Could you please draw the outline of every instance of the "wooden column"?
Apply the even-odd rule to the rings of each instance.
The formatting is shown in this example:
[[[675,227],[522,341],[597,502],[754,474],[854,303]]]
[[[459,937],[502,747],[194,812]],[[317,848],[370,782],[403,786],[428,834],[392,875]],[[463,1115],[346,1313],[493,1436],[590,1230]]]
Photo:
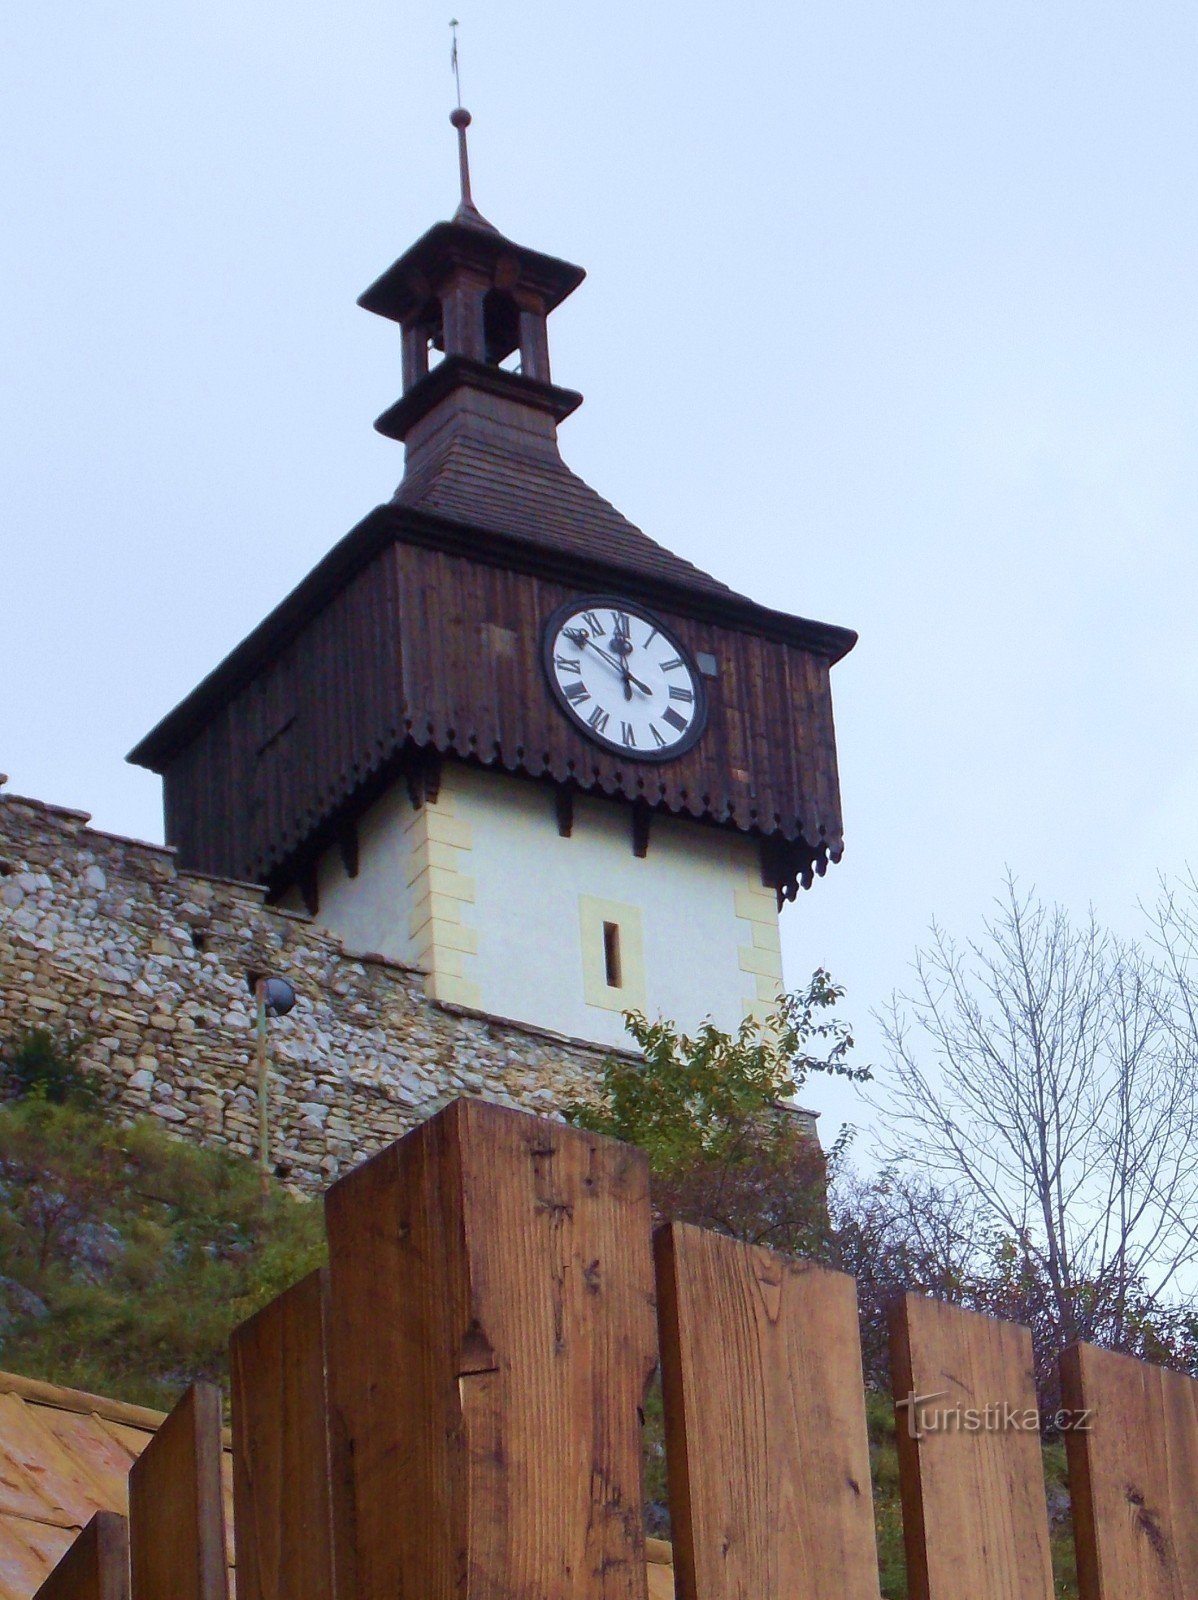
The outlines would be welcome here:
[[[221,1478],[222,1434],[220,1392],[213,1384],[193,1384],[166,1419],[129,1471],[131,1600],[227,1600],[227,1575]]]
[[[1198,1381],[1086,1344],[1070,1346],[1061,1359],[1062,1400],[1069,1413],[1066,1438],[1081,1600],[1176,1600],[1198,1594]]]
[[[522,306],[519,315],[519,334],[522,372],[526,377],[546,383],[551,383],[551,373],[546,314],[540,306]]]
[[[907,1293],[891,1317],[891,1355],[909,1591],[912,1600],[1052,1600],[1053,1584],[1030,1334],[1027,1329]]]
[[[851,1278],[685,1225],[661,1228],[655,1238],[671,1517],[677,1590],[689,1600],[724,1600],[728,1597],[802,1596],[802,1600],[877,1600],[878,1578],[855,1286]]]
[[[237,1548],[237,1600],[333,1600],[336,1593],[333,1518],[333,1461],[328,1428],[326,1338],[327,1273],[315,1271],[234,1331],[230,1346],[234,1456],[234,1535]]]
[[[97,1511],[39,1589],[34,1600],[129,1600],[129,1551],[128,1526],[125,1518],[111,1511]]]
[[[404,393],[428,373],[428,329],[420,317],[403,328],[402,339],[402,382]]]
[[[490,284],[481,273],[460,268],[442,295],[442,320],[445,355],[462,355],[478,361],[485,361],[484,300]]]
[[[332,1393],[352,1457],[359,1596],[412,1596],[420,1600],[498,1600],[502,1596],[535,1596],[537,1600],[644,1600],[646,1589],[641,1494],[639,1406],[656,1360],[647,1168],[643,1155],[611,1141],[479,1101],[460,1100],[333,1187],[325,1199],[331,1262]]]

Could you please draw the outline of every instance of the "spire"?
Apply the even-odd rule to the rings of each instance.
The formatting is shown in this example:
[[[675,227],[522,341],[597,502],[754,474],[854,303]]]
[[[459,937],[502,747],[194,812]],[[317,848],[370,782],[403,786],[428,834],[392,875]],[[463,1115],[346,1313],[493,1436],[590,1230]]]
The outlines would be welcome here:
[[[459,24],[455,17],[449,24],[452,33],[451,68],[454,78],[457,103],[449,118],[457,133],[461,198],[453,220],[460,223],[489,228],[493,227],[479,212],[474,204],[471,193],[467,139],[466,131],[472,121],[471,114],[462,105],[457,31]]]
[[[450,113],[450,121],[457,131],[461,198],[453,219],[456,222],[494,230],[492,225],[483,217],[474,204],[471,191],[466,131],[472,120],[470,112],[460,105]]]

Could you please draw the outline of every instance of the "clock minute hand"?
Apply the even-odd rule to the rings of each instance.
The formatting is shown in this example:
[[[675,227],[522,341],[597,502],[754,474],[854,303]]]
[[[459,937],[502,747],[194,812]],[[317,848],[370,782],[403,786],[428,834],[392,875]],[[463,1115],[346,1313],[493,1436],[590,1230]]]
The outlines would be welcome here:
[[[631,672],[623,662],[610,654],[596,643],[583,630],[571,631],[565,635],[581,648],[588,646],[607,663],[621,673],[627,683],[633,684],[647,695],[652,695],[652,690]]]

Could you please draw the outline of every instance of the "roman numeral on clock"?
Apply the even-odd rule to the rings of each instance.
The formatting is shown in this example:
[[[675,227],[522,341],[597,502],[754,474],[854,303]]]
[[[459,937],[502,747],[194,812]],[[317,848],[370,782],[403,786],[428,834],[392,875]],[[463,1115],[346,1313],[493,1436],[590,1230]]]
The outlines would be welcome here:
[[[626,722],[621,722],[621,741],[624,746],[628,748],[636,748],[636,744],[635,731],[632,725]]]
[[[693,691],[689,688],[684,688],[676,686],[669,686],[669,697],[680,701],[689,702],[693,702],[694,698]]]
[[[588,724],[596,733],[603,734],[610,719],[609,713],[600,706],[596,705],[588,718]]]
[[[628,614],[621,612],[613,612],[614,632],[615,636],[626,639],[630,638],[630,624]]]
[[[605,631],[602,623],[598,615],[591,610],[583,614],[583,620],[593,636],[598,637]]]
[[[654,723],[650,723],[650,731],[657,747],[664,748],[667,742]]]
[[[666,708],[663,714],[663,721],[669,724],[680,732],[685,730],[688,722],[672,706]]]
[[[589,692],[583,683],[577,682],[563,688],[562,692],[566,699],[575,704],[581,704],[590,698]]]
[[[580,676],[581,670],[580,660],[554,655],[554,668],[560,673],[571,673]]]
[[[675,670],[684,667],[684,663],[681,657],[675,657],[660,664],[661,670],[666,672]]]

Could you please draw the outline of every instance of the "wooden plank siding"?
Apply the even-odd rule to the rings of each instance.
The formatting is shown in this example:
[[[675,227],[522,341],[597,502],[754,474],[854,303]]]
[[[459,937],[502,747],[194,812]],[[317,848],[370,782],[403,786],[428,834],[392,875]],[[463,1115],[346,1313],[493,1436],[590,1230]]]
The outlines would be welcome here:
[[[222,1476],[221,1392],[212,1384],[196,1383],[187,1390],[134,1463],[129,1474],[129,1534],[132,1600],[229,1600]]]
[[[476,1100],[460,1100],[337,1184],[326,1195],[331,1285],[331,1386],[333,1411],[343,1420],[352,1473],[357,1568],[349,1576],[358,1597],[401,1596],[430,1600],[497,1600],[501,1595],[541,1600],[646,1600],[645,1544],[642,1520],[640,1407],[656,1361],[647,1162],[640,1152],[594,1135]]]
[[[327,1271],[311,1272],[234,1331],[229,1345],[233,1428],[235,1531],[238,1600],[337,1600],[333,1510],[334,1476],[327,1400]]]
[[[869,1455],[855,1287],[851,1278],[690,1226],[676,1224],[659,1229],[655,1239],[671,1520],[679,1591],[691,1600],[753,1600],[765,1596],[802,1596],[804,1600],[877,1600],[878,1586]]]
[[[1030,1330],[908,1292],[894,1305],[890,1318],[890,1348],[909,1596],[918,1600],[1053,1600],[1053,1580]]]
[[[693,749],[666,763],[631,762],[588,741],[562,714],[545,686],[541,661],[542,625],[559,604],[581,592],[578,585],[395,539],[378,551],[164,762],[168,841],[179,846],[181,865],[236,878],[275,882],[320,829],[387,775],[415,747],[431,746],[441,753],[652,805],[789,842],[798,873],[840,856],[842,831],[827,656],[648,601],[690,650],[711,652],[720,664],[717,678],[705,680],[709,704],[707,729]]]
[[[119,1513],[101,1510],[96,1512],[50,1575],[38,1590],[35,1600],[130,1600],[128,1523]]]
[[[1066,1350],[1061,1361],[1062,1400],[1078,1425],[1065,1432],[1081,1600],[1191,1600],[1198,1592],[1198,1380],[1118,1354],[1080,1343]]]
[[[463,1098],[345,1178],[325,1196],[331,1268],[301,1281],[235,1333],[233,1355],[240,1600],[877,1600],[878,1589],[855,1288],[848,1277],[684,1224],[658,1230],[652,1273],[647,1159],[640,1151],[553,1121]],[[192,1388],[168,1418],[0,1374],[0,1489],[0,1599],[124,1600],[120,1519],[90,1519],[123,1501],[108,1434],[129,1440],[131,1600],[225,1600],[219,1396],[210,1385]],[[1029,1329],[908,1293],[895,1307],[890,1330],[910,1600],[1052,1600],[1053,1583]],[[1198,1593],[1198,1381],[1120,1355],[1077,1345],[1061,1361],[1064,1405],[1087,1415],[1089,1431],[1067,1430],[1081,1600],[1193,1600]],[[669,1491],[677,1554],[643,1534],[640,1407],[659,1352],[663,1375]],[[22,1411],[54,1407],[46,1426]]]

